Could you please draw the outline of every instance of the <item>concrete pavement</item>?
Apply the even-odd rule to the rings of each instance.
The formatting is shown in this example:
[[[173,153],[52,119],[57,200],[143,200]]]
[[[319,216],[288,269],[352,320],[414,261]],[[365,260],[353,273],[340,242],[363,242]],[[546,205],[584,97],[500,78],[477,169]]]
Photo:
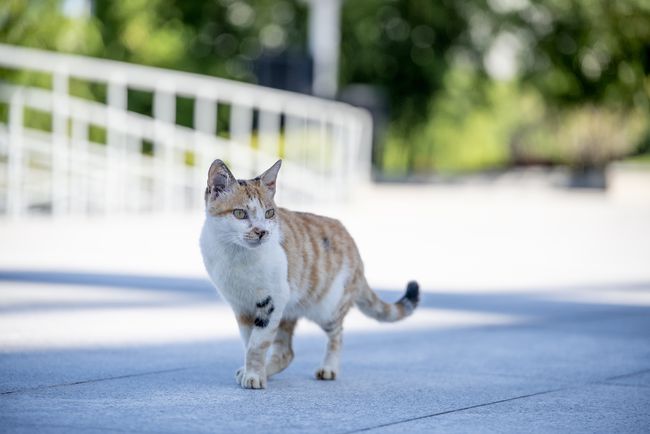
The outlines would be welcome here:
[[[156,288],[155,278],[148,289],[131,290],[92,285],[93,275],[87,275],[83,286],[5,281],[0,284],[3,303],[0,366],[0,431],[5,432],[325,432],[647,432],[650,426],[650,304],[574,302],[573,298],[585,288],[563,288],[567,301],[541,293],[472,293],[427,291],[419,313],[399,327],[369,323],[356,313],[348,322],[341,379],[322,383],[312,378],[325,346],[325,338],[314,328],[299,325],[295,360],[288,370],[271,380],[266,391],[241,390],[232,376],[243,360],[232,317],[206,283],[196,280],[191,288]],[[637,283],[621,289],[649,296],[650,285]],[[384,299],[398,299],[399,291],[380,291]],[[46,290],[63,298],[34,297]],[[169,339],[156,339],[161,326]],[[616,289],[597,286],[592,292]],[[60,329],[61,333],[51,334],[47,329]],[[78,337],[66,341],[66,333]]]
[[[243,358],[234,317],[205,280],[197,245],[200,216],[181,216],[70,220],[66,221],[30,220],[0,223],[0,433],[161,432],[348,433],[513,432],[650,432],[650,204],[615,203],[602,194],[513,188],[467,187],[434,188],[422,187],[377,187],[347,209],[314,210],[341,218],[360,245],[369,280],[386,300],[397,300],[406,281],[417,277],[424,289],[422,305],[406,322],[381,325],[355,311],[346,319],[341,377],[336,382],[319,382],[312,378],[324,352],[325,337],[314,325],[300,322],[295,344],[296,358],[288,370],[271,380],[266,391],[240,390],[233,377]]]

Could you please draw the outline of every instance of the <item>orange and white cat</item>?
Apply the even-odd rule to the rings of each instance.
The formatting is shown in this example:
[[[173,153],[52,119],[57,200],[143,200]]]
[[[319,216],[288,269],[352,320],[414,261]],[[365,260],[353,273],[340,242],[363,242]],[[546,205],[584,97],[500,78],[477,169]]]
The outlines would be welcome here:
[[[210,167],[205,195],[206,217],[200,240],[204,264],[214,285],[234,310],[246,351],[245,365],[236,372],[236,380],[244,388],[265,388],[269,377],[285,369],[293,359],[292,336],[298,319],[304,317],[318,324],[329,338],[324,360],[315,377],[322,380],[334,380],[339,372],[343,320],[352,305],[356,304],[364,314],[381,321],[397,321],[411,314],[419,302],[419,288],[416,282],[410,282],[403,297],[394,304],[385,303],[370,289],[364,275],[363,264],[353,239],[340,222],[330,218],[278,208],[274,202],[277,176],[281,165],[280,160],[257,178],[249,180],[237,180],[221,160],[215,160]],[[272,355],[266,359],[269,347]]]

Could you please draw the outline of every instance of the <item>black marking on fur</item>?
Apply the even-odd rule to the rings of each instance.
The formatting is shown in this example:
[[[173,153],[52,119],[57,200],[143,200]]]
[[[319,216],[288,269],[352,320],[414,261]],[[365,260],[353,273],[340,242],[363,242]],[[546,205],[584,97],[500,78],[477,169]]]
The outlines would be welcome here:
[[[268,318],[264,318],[256,317],[254,321],[254,324],[256,327],[263,328],[267,327],[269,323],[269,319]]]
[[[219,197],[222,193],[226,191],[225,187],[217,185],[213,185],[206,188],[206,200],[209,198],[213,200]]]
[[[216,173],[208,183],[208,187],[210,188],[210,192],[211,196],[218,197],[220,193],[221,193],[228,189],[232,181],[232,176],[226,167],[227,174],[221,173]]]
[[[323,246],[327,251],[330,247],[330,241],[328,237],[323,237],[322,240]]]
[[[272,300],[271,296],[267,296],[264,300],[261,301],[256,303],[256,305],[258,308],[262,308],[268,305],[271,301]]]
[[[261,179],[261,177],[257,176],[259,177],[254,178],[254,181],[260,181]]]
[[[246,185],[246,181],[244,180],[239,180],[237,181],[239,185],[244,186]]]
[[[268,296],[264,299],[256,303],[256,306],[258,310],[255,318],[254,323],[256,327],[265,328],[269,323],[271,314],[275,311],[275,307],[272,302],[272,296]]]

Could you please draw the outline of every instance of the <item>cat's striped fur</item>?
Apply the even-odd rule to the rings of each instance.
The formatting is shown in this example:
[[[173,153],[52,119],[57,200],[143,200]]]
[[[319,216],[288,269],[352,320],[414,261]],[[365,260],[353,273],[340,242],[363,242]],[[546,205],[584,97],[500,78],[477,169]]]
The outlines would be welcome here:
[[[318,379],[333,380],[338,375],[343,319],[354,303],[363,313],[380,321],[397,321],[411,314],[419,301],[418,283],[410,282],[404,296],[394,304],[385,303],[370,289],[364,275],[363,264],[353,239],[340,222],[331,218],[277,208],[274,202],[275,185],[281,161],[253,180],[237,180],[221,160],[216,160],[210,167],[205,197],[206,205],[206,218],[201,237],[201,248],[206,268],[214,284],[235,312],[246,351],[245,365],[236,372],[237,381],[245,388],[265,388],[267,377],[284,370],[293,358],[291,339],[298,319],[304,317],[316,322],[327,334],[329,339],[324,362],[315,374]],[[267,352],[270,347],[272,352],[267,361]]]

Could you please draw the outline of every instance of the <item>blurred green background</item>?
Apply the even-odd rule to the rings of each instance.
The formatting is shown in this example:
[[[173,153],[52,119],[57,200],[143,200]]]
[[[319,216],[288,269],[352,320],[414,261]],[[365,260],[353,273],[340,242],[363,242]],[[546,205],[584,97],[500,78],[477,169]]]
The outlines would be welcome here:
[[[650,0],[433,0],[346,0],[342,6],[339,87],[341,94],[361,83],[382,99],[385,125],[380,122],[373,156],[376,172],[386,177],[396,177],[492,170],[525,165],[568,166],[575,170],[601,169],[610,161],[627,158],[650,162]],[[117,0],[113,1],[5,0],[0,5],[0,42],[188,71],[250,82],[259,82],[257,67],[264,58],[308,58],[308,6],[301,0]],[[102,100],[105,89],[72,84],[71,92]],[[191,101],[178,107],[178,123],[191,125]],[[130,108],[143,112],[150,110],[150,97],[144,95]],[[38,83],[40,77],[31,75],[11,78]]]

